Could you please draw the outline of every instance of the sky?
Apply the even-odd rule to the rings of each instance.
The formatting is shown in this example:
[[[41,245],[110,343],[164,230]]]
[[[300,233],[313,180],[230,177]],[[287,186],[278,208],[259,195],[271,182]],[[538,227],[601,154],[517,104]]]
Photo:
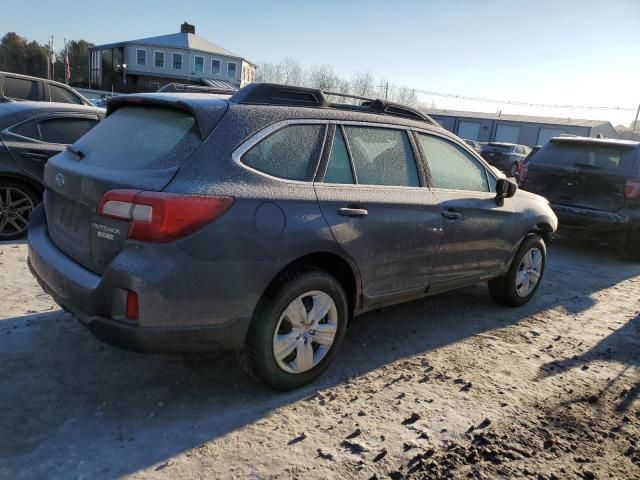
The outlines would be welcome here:
[[[617,106],[635,110],[640,103],[640,0],[437,0],[427,1],[377,0],[269,1],[113,0],[97,3],[86,1],[58,0],[54,3],[31,0],[0,0],[0,34],[11,31],[45,44],[53,34],[55,49],[63,48],[63,39],[85,39],[96,44],[127,40],[177,32],[183,20],[195,24],[197,34],[255,62],[277,62],[289,56],[307,67],[316,64],[331,64],[337,74],[349,78],[356,72],[370,71],[375,77],[416,89],[468,96],[533,103],[598,106]],[[615,124],[628,125],[634,118],[636,111],[537,108],[462,100],[420,94],[420,101],[438,108],[608,120]]]

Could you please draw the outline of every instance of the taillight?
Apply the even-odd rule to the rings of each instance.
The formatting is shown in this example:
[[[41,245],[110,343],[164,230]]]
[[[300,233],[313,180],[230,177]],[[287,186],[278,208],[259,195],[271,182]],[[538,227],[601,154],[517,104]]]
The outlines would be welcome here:
[[[127,292],[126,303],[125,315],[126,319],[133,320],[138,320],[138,295],[134,292],[131,291]]]
[[[629,178],[625,185],[625,197],[632,199],[640,199],[640,178]]]
[[[134,190],[110,190],[103,195],[98,208],[98,214],[105,216],[130,221],[128,238],[148,242],[169,242],[193,233],[205,225],[218,218],[228,210],[234,203],[234,198],[227,196],[207,196],[183,195],[161,192],[150,192]]]
[[[520,165],[518,175],[518,180],[519,180],[521,184],[525,182],[528,172],[528,165],[524,163]]]

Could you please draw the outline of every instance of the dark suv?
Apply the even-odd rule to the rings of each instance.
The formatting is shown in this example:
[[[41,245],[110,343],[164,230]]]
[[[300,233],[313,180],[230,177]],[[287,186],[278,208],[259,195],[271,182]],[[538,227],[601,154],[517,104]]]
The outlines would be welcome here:
[[[530,153],[531,149],[527,146],[501,142],[490,142],[482,148],[481,156],[490,164],[501,170],[510,177],[517,177],[519,171],[526,157]]]
[[[45,168],[46,200],[33,213],[29,233],[29,265],[46,291],[106,342],[141,351],[184,351],[220,348],[240,350],[245,369],[275,388],[288,389],[310,382],[328,366],[342,340],[350,317],[366,311],[488,280],[493,299],[510,307],[525,304],[535,293],[545,268],[545,237],[557,228],[556,218],[545,199],[517,189],[515,183],[497,176],[468,145],[414,109],[378,100],[365,100],[361,105],[331,104],[320,90],[251,83],[227,99],[205,94],[140,94],[109,99],[107,118],[69,149],[51,159]]]
[[[12,100],[22,100],[46,102],[67,103],[80,105],[93,106],[90,102],[74,89],[62,83],[50,80],[7,72],[0,72],[0,97]]]
[[[525,167],[523,188],[547,197],[560,220],[561,232],[595,240],[605,240],[623,247],[635,258],[640,260],[640,143],[632,141],[578,137],[555,137],[542,147]]]

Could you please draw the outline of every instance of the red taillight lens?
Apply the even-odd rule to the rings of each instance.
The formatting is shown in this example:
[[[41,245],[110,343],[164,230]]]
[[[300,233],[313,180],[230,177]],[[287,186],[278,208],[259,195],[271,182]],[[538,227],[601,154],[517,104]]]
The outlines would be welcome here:
[[[632,199],[640,199],[640,178],[629,178],[625,185],[625,197]]]
[[[127,238],[143,241],[154,242],[169,242],[188,235],[221,216],[234,204],[234,198],[227,196],[200,196],[182,195],[160,192],[149,192],[134,190],[112,190],[104,193],[98,208],[98,213],[105,216],[131,221]]]
[[[127,294],[126,302],[125,317],[130,320],[138,320],[138,297],[136,293],[129,291]]]

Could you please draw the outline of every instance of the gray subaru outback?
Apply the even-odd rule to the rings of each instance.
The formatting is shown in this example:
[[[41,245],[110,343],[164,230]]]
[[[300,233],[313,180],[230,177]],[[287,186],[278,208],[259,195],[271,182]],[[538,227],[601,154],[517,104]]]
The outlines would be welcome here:
[[[527,302],[538,289],[545,269],[545,239],[557,229],[557,219],[544,198],[520,190],[509,180],[501,177],[472,149],[417,110],[380,100],[358,99],[357,105],[329,101],[336,95],[312,89],[253,83],[231,96],[199,94],[152,94],[117,97],[109,101],[106,119],[66,150],[49,160],[44,175],[46,190],[43,203],[33,212],[29,232],[29,267],[46,291],[104,342],[143,352],[176,352],[236,349],[246,370],[276,389],[293,389],[316,379],[334,359],[351,317],[373,309],[487,281],[491,295],[500,304],[516,307]]]

